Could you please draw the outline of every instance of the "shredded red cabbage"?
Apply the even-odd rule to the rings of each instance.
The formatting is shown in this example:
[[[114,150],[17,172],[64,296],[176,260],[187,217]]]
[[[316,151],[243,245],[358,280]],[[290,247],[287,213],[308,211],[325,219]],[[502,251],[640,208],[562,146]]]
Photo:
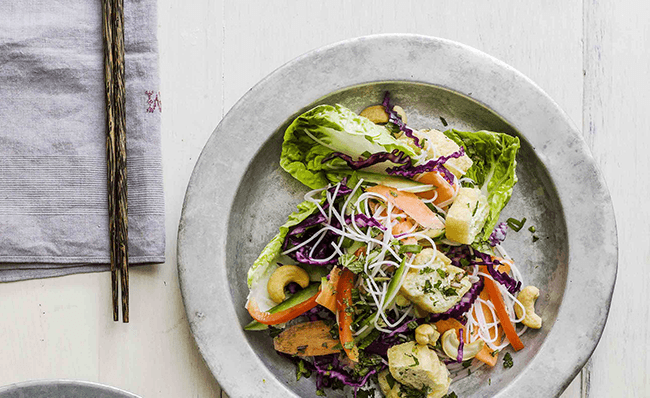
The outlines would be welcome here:
[[[463,360],[463,356],[464,340],[463,333],[464,335],[464,331],[461,327],[459,330],[459,343],[457,357],[456,359],[460,364]]]
[[[499,244],[505,240],[507,233],[508,225],[504,222],[498,223],[488,239],[488,243],[493,247]]]
[[[302,264],[321,265],[335,264],[338,260],[338,256],[334,256],[328,260],[323,260],[333,255],[335,250],[332,244],[341,237],[332,231],[326,231],[322,239],[314,239],[313,243],[311,242],[288,254],[289,257]],[[296,246],[312,237],[320,230],[312,227],[327,224],[327,219],[321,211],[308,217],[297,225],[290,229],[283,243],[283,250]],[[382,230],[386,228],[375,219],[362,214],[357,214],[354,216],[356,224],[360,227],[376,227]],[[347,177],[340,184],[337,192],[335,186],[327,189],[329,192],[337,195],[335,199],[351,193],[353,190],[346,185]],[[329,224],[336,228],[342,228],[338,219],[334,219]],[[352,220],[351,216],[346,216],[345,219],[346,224],[350,224]],[[323,205],[323,210],[329,209],[329,201]],[[318,242],[316,248],[313,246]],[[310,255],[313,248],[314,252]]]
[[[494,280],[505,286],[510,293],[514,295],[520,290],[521,286],[521,281],[516,281],[506,273],[498,272],[494,267],[494,265],[498,265],[502,263],[498,260],[493,258],[487,254],[476,251],[475,250],[475,254],[481,259],[481,262],[475,262],[480,265],[485,265],[489,273]]]
[[[389,92],[386,92],[384,98],[382,105],[389,116],[389,122],[394,124],[407,136],[413,139],[416,146],[422,148],[418,138],[414,134],[413,130],[408,127],[397,113],[393,109],[393,107],[390,103],[390,99]]]
[[[350,156],[340,152],[335,152],[329,155],[322,160],[323,164],[335,158],[339,158],[345,161],[351,169],[356,170],[363,168],[369,167],[375,164],[387,161],[397,164],[407,165],[411,165],[411,158],[398,149],[396,149],[391,152],[378,152],[371,155],[368,158],[364,159],[355,160]]]
[[[385,171],[390,175],[399,175],[408,178],[412,178],[418,174],[429,172],[435,170],[441,173],[444,178],[452,185],[454,177],[452,173],[443,166],[450,158],[459,158],[465,154],[463,146],[459,150],[447,156],[442,156],[436,159],[431,160],[421,165],[415,166],[411,165],[410,163],[405,165],[389,168]]]
[[[378,372],[378,369],[374,368],[368,371],[366,375],[361,378],[355,377],[345,370],[338,358],[338,353],[329,355],[314,357],[313,366],[318,375],[316,384],[316,388],[320,389],[324,387],[328,387],[331,380],[338,380],[346,385],[356,388],[364,386],[372,375]],[[383,363],[379,370],[380,372],[382,370],[387,366]]]
[[[461,299],[455,306],[443,313],[435,314],[430,314],[429,318],[432,323],[441,320],[445,320],[453,317],[463,324],[466,324],[467,320],[463,315],[469,310],[476,300],[484,287],[483,279],[479,279]]]
[[[506,287],[511,294],[515,294],[521,289],[521,282],[515,280],[508,274],[496,270],[493,266],[501,264],[500,261],[487,254],[478,251],[467,245],[463,245],[450,248],[446,254],[451,260],[453,265],[458,267],[467,268],[467,266],[480,265],[485,265],[489,273],[493,279]]]

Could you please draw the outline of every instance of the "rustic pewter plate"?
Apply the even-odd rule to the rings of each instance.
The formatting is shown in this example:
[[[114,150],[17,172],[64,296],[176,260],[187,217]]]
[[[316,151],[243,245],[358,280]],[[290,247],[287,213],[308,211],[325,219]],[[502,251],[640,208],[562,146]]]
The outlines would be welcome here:
[[[502,366],[481,370],[451,386],[459,397],[549,397],[559,395],[580,370],[597,345],[607,317],[617,269],[617,233],[609,194],[588,150],[573,124],[551,99],[531,81],[507,65],[472,48],[446,40],[412,35],[382,35],[353,39],[310,52],[278,69],[247,93],[223,119],[204,148],[188,187],[179,232],[178,246],[181,287],[191,328],[201,353],[218,381],[231,397],[304,397],[316,395],[313,379],[296,382],[294,366],[274,352],[268,333],[241,330],[250,319],[244,307],[247,294],[246,271],[307,190],[278,166],[283,131],[293,118],[318,103],[339,103],[358,112],[368,105],[380,103],[385,91],[390,91],[393,101],[406,109],[411,127],[474,130],[487,129],[519,136],[522,142],[517,171],[519,181],[501,219],[526,217],[529,221],[521,232],[510,231],[505,247],[519,265],[527,284],[537,285],[542,293],[536,308],[545,321],[542,329],[524,334],[525,348],[514,355],[515,367],[505,370]],[[539,240],[533,243],[529,225],[535,225]]]
[[[139,398],[138,396],[116,388],[96,383],[83,381],[61,380],[36,380],[8,385],[0,388],[0,398]]]

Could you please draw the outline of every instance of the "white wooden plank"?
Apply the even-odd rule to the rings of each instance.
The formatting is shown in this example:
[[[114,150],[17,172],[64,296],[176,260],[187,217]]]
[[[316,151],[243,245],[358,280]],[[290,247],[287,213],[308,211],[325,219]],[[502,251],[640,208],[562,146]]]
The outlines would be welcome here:
[[[617,282],[606,328],[600,343],[593,356],[590,397],[646,397],[650,395],[650,385],[647,374],[650,369],[650,357],[646,348],[650,337],[650,321],[647,294],[650,277],[650,247],[648,240],[650,233],[648,202],[650,191],[647,180],[650,163],[647,150],[650,146],[650,115],[646,108],[650,102],[650,82],[648,78],[650,55],[646,49],[650,44],[650,3],[638,1],[598,1],[590,0],[585,2],[585,44],[584,135],[608,183],[615,209],[617,221],[619,250],[619,264]]]
[[[582,23],[582,1],[532,1],[523,3],[515,0],[491,2],[402,1],[398,4],[390,1],[347,1],[309,2],[290,0],[267,2],[245,0],[225,3],[225,30],[224,101],[226,110],[260,79],[289,60],[311,49],[356,36],[381,33],[416,33],[452,39],[477,48],[505,61],[525,74],[549,93],[577,124],[582,120],[582,58],[581,53]]]

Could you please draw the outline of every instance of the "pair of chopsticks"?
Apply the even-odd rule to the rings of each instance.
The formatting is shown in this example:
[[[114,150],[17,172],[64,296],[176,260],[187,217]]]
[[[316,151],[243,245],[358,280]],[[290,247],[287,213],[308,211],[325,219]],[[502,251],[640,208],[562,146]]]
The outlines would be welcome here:
[[[126,141],[125,86],[124,82],[125,68],[124,45],[123,0],[102,0],[104,51],[104,61],[107,127],[108,204],[109,214],[109,229],[111,249],[111,272],[113,315],[114,322],[119,320],[118,285],[118,269],[121,273],[122,320],[125,324],[129,322],[128,246],[128,223]]]

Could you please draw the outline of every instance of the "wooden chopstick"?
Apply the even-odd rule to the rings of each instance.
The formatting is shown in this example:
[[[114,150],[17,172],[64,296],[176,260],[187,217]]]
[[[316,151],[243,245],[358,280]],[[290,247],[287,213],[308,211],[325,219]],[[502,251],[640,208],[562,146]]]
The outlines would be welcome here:
[[[125,60],[124,37],[123,10],[124,0],[114,0],[113,6],[114,38],[113,45],[114,53],[115,99],[116,135],[116,164],[117,168],[116,179],[116,215],[117,220],[116,227],[119,246],[118,251],[121,271],[122,319],[124,323],[129,323],[129,293],[128,260],[128,227],[127,172],[126,123],[125,94]]]
[[[125,92],[124,78],[125,74],[124,39],[123,10],[123,0],[102,0],[103,18],[103,31],[105,47],[104,56],[105,69],[107,122],[107,152],[108,186],[109,230],[111,245],[111,270],[113,313],[114,322],[118,320],[119,316],[117,270],[121,270],[122,319],[125,324],[129,322],[128,244],[128,224],[126,127]]]
[[[112,287],[113,320],[119,321],[118,283],[117,268],[117,250],[115,216],[116,199],[115,172],[116,168],[115,149],[115,121],[114,117],[115,109],[113,100],[114,96],[113,59],[113,25],[112,19],[113,7],[113,0],[102,0],[103,22],[104,56],[105,90],[106,96],[106,120],[107,132],[106,141],[107,163],[107,182],[110,244],[111,277]]]

